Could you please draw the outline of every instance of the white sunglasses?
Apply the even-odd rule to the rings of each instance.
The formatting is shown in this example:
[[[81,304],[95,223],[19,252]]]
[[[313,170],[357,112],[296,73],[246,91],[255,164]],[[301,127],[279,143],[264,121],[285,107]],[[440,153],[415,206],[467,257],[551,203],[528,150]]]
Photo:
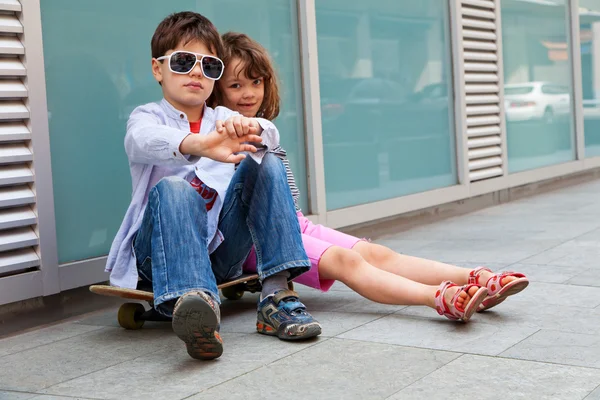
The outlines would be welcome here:
[[[155,60],[160,61],[169,59],[169,68],[171,72],[179,74],[186,74],[190,73],[198,62],[200,63],[203,75],[207,78],[212,80],[216,80],[220,79],[224,71],[224,65],[222,60],[217,57],[184,51],[176,51],[169,55],[159,57]]]

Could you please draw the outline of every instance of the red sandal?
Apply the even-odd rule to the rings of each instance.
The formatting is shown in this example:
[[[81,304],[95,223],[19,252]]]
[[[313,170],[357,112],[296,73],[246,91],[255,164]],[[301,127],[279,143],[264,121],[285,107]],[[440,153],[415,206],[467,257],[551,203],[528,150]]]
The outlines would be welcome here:
[[[467,322],[477,310],[481,303],[486,297],[488,293],[488,289],[475,284],[468,284],[460,287],[456,293],[452,298],[449,305],[447,303],[444,296],[447,289],[453,287],[460,286],[449,281],[443,281],[440,286],[439,289],[436,293],[435,299],[436,311],[440,314],[452,320],[462,320],[463,322]],[[461,292],[467,292],[472,287],[479,287],[478,291],[471,298],[464,309],[459,309],[456,301]]]
[[[488,295],[479,306],[478,311],[483,311],[493,307],[503,302],[507,297],[518,293],[525,289],[528,286],[529,282],[528,278],[522,273],[510,272],[504,272],[495,274],[487,281],[485,286],[488,290]],[[485,271],[492,272],[489,268],[479,267],[470,272],[468,282],[470,284],[475,284],[479,285],[479,280],[481,272]],[[504,278],[508,276],[518,278],[502,286],[501,283]]]

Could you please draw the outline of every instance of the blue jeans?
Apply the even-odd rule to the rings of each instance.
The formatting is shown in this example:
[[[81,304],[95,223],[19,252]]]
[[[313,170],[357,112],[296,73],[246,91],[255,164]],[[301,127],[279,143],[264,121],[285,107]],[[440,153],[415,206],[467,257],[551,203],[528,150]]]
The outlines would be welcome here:
[[[134,241],[134,249],[139,273],[143,281],[151,283],[154,294],[154,307],[163,314],[171,316],[175,300],[185,293],[194,290],[206,291],[219,301],[217,284],[242,275],[242,266],[254,244],[257,257],[257,270],[261,280],[285,270],[289,272],[291,279],[309,270],[311,265],[303,247],[300,229],[283,164],[277,157],[268,152],[260,165],[248,157],[238,167],[228,187],[218,226],[225,239],[211,255],[208,251],[207,222],[207,212],[204,200],[186,180],[174,177],[164,178],[150,190],[147,206],[141,226]]]

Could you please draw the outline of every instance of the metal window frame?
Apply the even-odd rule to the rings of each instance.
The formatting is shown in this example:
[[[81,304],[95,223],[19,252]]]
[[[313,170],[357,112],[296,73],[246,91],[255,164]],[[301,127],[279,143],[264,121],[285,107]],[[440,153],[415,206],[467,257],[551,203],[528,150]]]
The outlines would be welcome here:
[[[455,129],[456,156],[458,180],[459,184],[470,187],[469,171],[468,140],[467,133],[466,90],[464,59],[464,48],[463,43],[461,18],[462,20],[461,4],[460,0],[454,1],[450,0],[448,5],[450,24],[449,23],[451,53],[452,55],[451,61],[453,80],[453,93]]]
[[[54,201],[48,114],[44,62],[40,0],[26,0],[21,2],[22,6],[21,18],[24,29],[25,55],[24,60],[27,71],[26,84],[29,93],[27,105],[30,111],[30,118],[28,122],[32,137],[31,142],[34,160],[33,164],[35,176],[33,189],[36,196],[36,212],[38,216],[37,230],[39,237],[38,255],[40,256],[44,296],[60,292]]]
[[[300,46],[300,57],[302,77],[303,100],[306,152],[308,199],[312,220],[318,223],[326,224],[326,209],[327,211],[325,180],[324,153],[323,147],[321,115],[317,33],[315,0],[298,0],[297,3]]]
[[[498,58],[497,62],[498,70],[497,74],[499,79],[499,90],[500,118],[502,159],[503,177],[507,177],[509,175],[508,162],[508,144],[506,124],[506,119],[504,105],[504,70],[502,26],[501,5],[501,0],[495,0],[496,6],[495,11],[496,33],[497,37],[496,42]]]
[[[582,73],[580,40],[580,27],[579,4],[579,0],[569,0],[567,3],[567,13],[570,31],[570,38],[569,43],[571,62],[573,92],[571,106],[573,110],[573,128],[575,133],[574,137],[576,150],[576,159],[581,160],[585,159],[585,149],[583,103]]]
[[[36,270],[0,278],[0,304],[5,304],[40,296],[46,296],[60,292],[60,283],[56,239],[56,231],[53,188],[47,106],[40,5],[39,0],[22,0],[19,18],[23,26],[23,32],[21,39],[24,43],[25,53],[22,59],[27,71],[23,81],[28,90],[28,97],[25,102],[31,117],[25,122],[32,135],[30,144],[33,154],[34,181],[31,187],[37,199],[33,209],[37,216],[38,220],[35,230],[39,238],[39,244],[35,249],[40,259],[40,268]]]

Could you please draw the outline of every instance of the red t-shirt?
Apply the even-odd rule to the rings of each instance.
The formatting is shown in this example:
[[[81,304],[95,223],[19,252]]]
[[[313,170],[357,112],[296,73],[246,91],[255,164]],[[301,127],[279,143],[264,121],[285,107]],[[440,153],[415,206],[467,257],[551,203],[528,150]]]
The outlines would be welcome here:
[[[218,193],[213,189],[204,184],[196,175],[190,183],[195,190],[202,196],[205,201],[206,205],[207,211],[211,210],[217,198]],[[190,132],[197,135],[200,131],[202,119],[195,122],[190,122]]]

